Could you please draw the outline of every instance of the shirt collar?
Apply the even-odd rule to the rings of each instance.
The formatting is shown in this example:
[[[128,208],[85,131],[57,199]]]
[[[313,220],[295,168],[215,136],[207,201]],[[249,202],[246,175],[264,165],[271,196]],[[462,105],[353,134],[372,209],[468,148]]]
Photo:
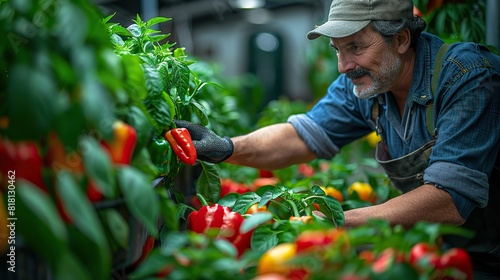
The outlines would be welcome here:
[[[433,97],[431,89],[431,85],[432,73],[430,65],[431,61],[431,53],[430,46],[427,40],[422,36],[420,36],[417,41],[415,48],[415,60],[413,72],[412,83],[410,89],[409,98],[414,102],[423,105],[427,104]]]

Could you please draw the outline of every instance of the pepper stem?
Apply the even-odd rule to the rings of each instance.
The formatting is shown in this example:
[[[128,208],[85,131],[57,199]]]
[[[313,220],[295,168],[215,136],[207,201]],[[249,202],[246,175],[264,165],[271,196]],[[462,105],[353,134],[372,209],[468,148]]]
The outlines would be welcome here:
[[[290,204],[293,211],[294,216],[296,217],[300,217],[300,214],[297,208],[297,207],[293,201],[289,200],[286,201]]]
[[[204,206],[208,206],[208,204],[205,198],[199,193],[196,194],[197,197],[200,201],[203,207]]]

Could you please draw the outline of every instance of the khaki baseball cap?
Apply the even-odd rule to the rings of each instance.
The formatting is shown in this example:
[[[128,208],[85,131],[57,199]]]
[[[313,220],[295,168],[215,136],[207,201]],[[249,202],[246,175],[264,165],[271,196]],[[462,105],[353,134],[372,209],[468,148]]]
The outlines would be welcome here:
[[[373,20],[400,20],[405,17],[413,17],[413,5],[412,0],[333,0],[330,8],[328,21],[320,26],[316,26],[315,29],[307,33],[307,38],[311,40],[315,39],[322,35],[331,38],[341,38],[349,36],[359,31],[365,27]]]

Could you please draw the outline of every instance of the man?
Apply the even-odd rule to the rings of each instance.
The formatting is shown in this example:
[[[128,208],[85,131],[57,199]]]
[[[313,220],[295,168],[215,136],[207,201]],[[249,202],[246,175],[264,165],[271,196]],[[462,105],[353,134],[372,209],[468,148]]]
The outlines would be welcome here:
[[[422,32],[426,25],[421,18],[413,16],[412,0],[332,0],[328,21],[306,34],[309,39],[326,36],[337,53],[339,70],[342,74],[331,84],[326,95],[306,114],[291,116],[286,123],[272,125],[243,136],[231,138],[220,138],[206,128],[182,121],[176,125],[190,129],[200,159],[215,163],[224,162],[270,170],[310,161],[316,158],[330,159],[345,145],[377,129],[383,140],[376,149],[377,158],[393,182],[405,193],[380,205],[345,211],[345,227],[359,226],[372,218],[384,218],[392,223],[410,227],[419,221],[453,224],[474,230],[476,234],[472,240],[448,239],[450,247],[466,247],[472,256],[476,279],[498,279],[500,275],[500,181],[500,58],[484,47],[473,43],[457,43],[442,51],[442,60],[435,61],[443,42],[434,35]]]

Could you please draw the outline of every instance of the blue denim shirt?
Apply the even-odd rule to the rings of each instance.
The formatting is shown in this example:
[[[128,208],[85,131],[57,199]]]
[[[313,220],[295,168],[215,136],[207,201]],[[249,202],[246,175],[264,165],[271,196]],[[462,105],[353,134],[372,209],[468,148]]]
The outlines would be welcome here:
[[[437,140],[430,157],[429,165],[424,171],[424,180],[448,191],[454,200],[456,206],[462,217],[467,218],[475,207],[485,207],[488,201],[488,178],[493,168],[500,147],[500,57],[493,54],[484,47],[473,43],[454,43],[449,49],[445,57],[434,102],[434,118],[437,136]],[[383,93],[368,99],[360,99],[354,96],[352,81],[342,74],[331,84],[325,96],[306,114],[294,115],[288,119],[309,147],[319,158],[330,159],[345,145],[373,131],[371,112],[375,97],[382,106],[379,115],[380,124],[383,129],[381,137],[385,140],[392,158],[398,158],[418,149],[433,138],[426,129],[426,104],[432,99],[431,82],[436,53],[443,42],[436,36],[423,32],[415,46],[416,54],[413,78],[404,113],[401,119],[395,100],[390,93]]]

